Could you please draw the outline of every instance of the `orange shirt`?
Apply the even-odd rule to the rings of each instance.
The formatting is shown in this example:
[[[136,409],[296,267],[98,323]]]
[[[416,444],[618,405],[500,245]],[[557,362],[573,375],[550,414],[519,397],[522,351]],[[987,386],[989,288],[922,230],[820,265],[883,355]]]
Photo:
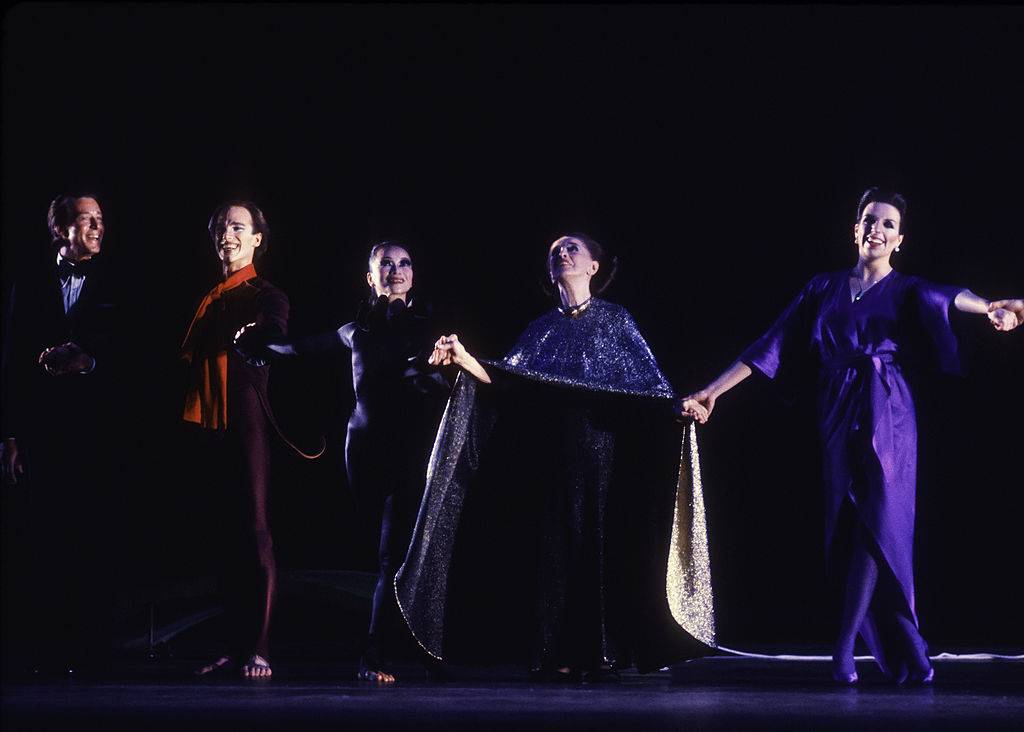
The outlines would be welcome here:
[[[193,365],[191,381],[187,387],[183,419],[188,422],[196,423],[208,429],[225,429],[227,425],[227,350],[221,350],[213,354],[199,354],[202,362]],[[182,346],[182,357],[191,364],[197,355],[194,332],[201,329],[201,322],[210,306],[222,296],[225,292],[241,285],[257,276],[254,266],[251,264],[231,275],[227,279],[213,288],[202,300],[186,333]]]

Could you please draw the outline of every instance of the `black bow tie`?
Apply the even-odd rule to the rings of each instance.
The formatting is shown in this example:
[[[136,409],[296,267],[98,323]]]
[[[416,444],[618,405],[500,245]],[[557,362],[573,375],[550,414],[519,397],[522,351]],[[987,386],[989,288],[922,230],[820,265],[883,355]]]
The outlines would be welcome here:
[[[67,259],[61,259],[57,268],[58,276],[62,282],[73,276],[86,277],[92,272],[92,259],[73,262]]]

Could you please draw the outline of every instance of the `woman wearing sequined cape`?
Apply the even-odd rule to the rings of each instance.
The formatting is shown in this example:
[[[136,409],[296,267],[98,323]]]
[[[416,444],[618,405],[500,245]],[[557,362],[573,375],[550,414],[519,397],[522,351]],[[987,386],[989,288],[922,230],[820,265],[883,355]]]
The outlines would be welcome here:
[[[704,389],[682,399],[682,410],[698,405],[711,414],[716,398],[756,371],[772,379],[811,353],[817,365],[818,424],[821,437],[826,498],[825,540],[830,569],[842,585],[841,615],[833,652],[833,677],[840,683],[855,684],[854,643],[859,632],[884,674],[893,680],[929,683],[934,674],[915,613],[912,556],[914,530],[917,440],[914,404],[904,371],[912,336],[923,335],[932,342],[941,369],[955,374],[959,369],[958,348],[949,320],[951,306],[968,313],[986,314],[999,331],[1017,326],[1016,315],[961,288],[941,286],[893,271],[889,259],[902,243],[906,203],[899,194],[871,188],[860,199],[854,231],[858,260],[853,270],[815,275],[765,334],[741,354],[740,359]],[[692,413],[699,422],[707,417]]]
[[[629,314],[622,307],[591,297],[590,284],[605,260],[597,242],[576,233],[556,240],[549,252],[549,272],[562,304],[532,323],[503,361],[481,363],[470,355],[454,334],[437,340],[431,361],[462,368],[434,445],[423,502],[407,557],[396,581],[397,600],[411,631],[426,651],[437,658],[455,657],[468,648],[486,646],[494,661],[502,639],[542,678],[605,677],[633,661],[643,671],[707,653],[714,644],[714,621],[703,506],[692,426],[684,431],[680,466],[680,427],[671,417],[672,390]]]

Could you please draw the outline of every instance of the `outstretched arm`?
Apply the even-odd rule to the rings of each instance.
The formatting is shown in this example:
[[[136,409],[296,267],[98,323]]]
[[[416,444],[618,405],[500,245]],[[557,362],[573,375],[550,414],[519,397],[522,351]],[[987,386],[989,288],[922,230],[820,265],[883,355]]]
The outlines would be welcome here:
[[[464,370],[483,383],[491,383],[491,378],[480,362],[468,352],[459,340],[458,334],[452,334],[448,336],[443,336],[435,343],[433,352],[428,360],[431,365],[446,365],[453,364]]]
[[[961,312],[986,315],[996,330],[1009,331],[1020,325],[1021,319],[1013,309],[1001,306],[1000,303],[1008,303],[1021,302],[1011,300],[994,303],[984,299],[967,289],[963,289],[955,298],[954,305]]]
[[[288,338],[268,332],[254,323],[241,327],[234,337],[234,346],[245,359],[255,362],[264,362],[276,357],[314,356],[332,353],[343,349],[345,342],[340,331],[333,331],[296,338]]]
[[[678,407],[679,412],[690,416],[703,424],[708,420],[718,397],[733,388],[751,375],[752,371],[750,367],[741,361],[736,361],[727,369],[703,389],[681,398]]]

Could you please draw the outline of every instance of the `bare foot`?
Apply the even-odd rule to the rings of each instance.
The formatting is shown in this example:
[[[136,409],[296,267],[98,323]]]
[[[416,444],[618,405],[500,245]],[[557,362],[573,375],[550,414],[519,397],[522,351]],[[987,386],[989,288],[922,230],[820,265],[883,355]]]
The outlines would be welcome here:
[[[267,659],[257,654],[253,654],[249,658],[241,667],[241,673],[244,678],[270,678],[272,675],[272,669]]]
[[[391,684],[395,683],[395,679],[394,675],[378,670],[364,669],[360,669],[357,675],[359,680],[382,684]]]
[[[223,669],[231,663],[232,659],[228,656],[225,655],[218,658],[211,663],[203,666],[194,671],[194,676],[203,676]]]

